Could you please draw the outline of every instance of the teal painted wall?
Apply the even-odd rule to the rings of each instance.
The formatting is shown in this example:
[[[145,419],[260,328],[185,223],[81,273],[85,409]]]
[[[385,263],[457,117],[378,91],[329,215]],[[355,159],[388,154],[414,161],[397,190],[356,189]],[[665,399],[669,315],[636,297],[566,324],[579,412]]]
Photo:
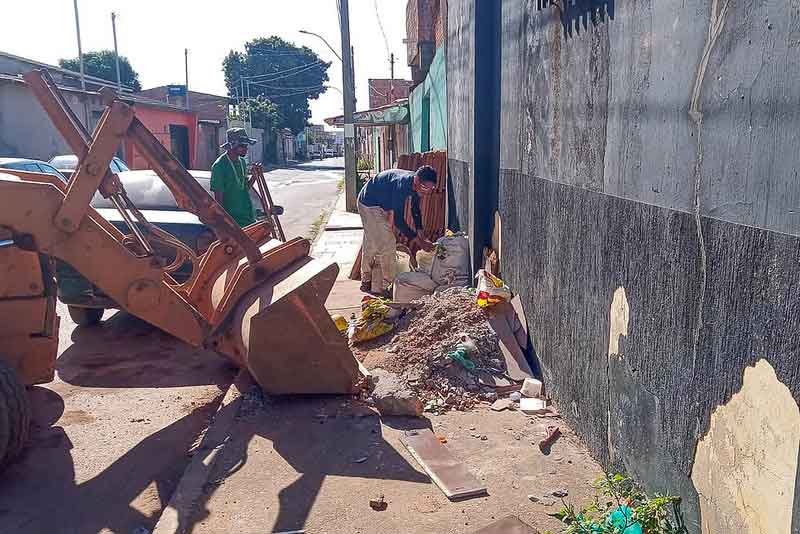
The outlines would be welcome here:
[[[446,55],[444,47],[437,48],[437,50],[425,80],[416,87],[409,96],[409,102],[411,121],[410,130],[410,151],[415,152],[447,148],[447,94],[446,71]],[[427,137],[430,143],[425,142]]]

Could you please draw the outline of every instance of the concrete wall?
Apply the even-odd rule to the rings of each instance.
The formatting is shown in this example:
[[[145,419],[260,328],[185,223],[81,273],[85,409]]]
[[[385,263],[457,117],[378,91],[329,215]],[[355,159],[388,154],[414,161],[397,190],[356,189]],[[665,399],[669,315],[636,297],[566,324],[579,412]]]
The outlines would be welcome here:
[[[33,95],[23,83],[0,78],[0,157],[23,157],[47,161],[56,155],[73,153],[67,145]],[[92,130],[105,108],[102,103],[99,95],[88,96],[89,106],[89,125]],[[79,94],[63,90],[63,95],[80,120],[85,116],[83,102]]]
[[[446,65],[447,86],[448,128],[447,144],[449,173],[447,186],[448,196],[448,228],[455,230],[468,229],[469,198],[468,193],[473,174],[474,118],[475,21],[474,14],[475,4],[468,0],[450,0],[448,4],[448,33]]]
[[[447,145],[447,100],[446,49],[443,45],[437,50],[425,80],[414,89],[409,96],[409,103],[411,123],[411,152],[421,152],[429,150],[446,149]],[[429,140],[430,144],[427,148],[423,146],[423,112],[425,107],[422,102],[426,99],[429,104],[428,106]]]
[[[628,471],[650,490],[680,494],[691,532],[800,533],[800,494],[798,487],[800,356],[795,338],[800,324],[800,239],[797,205],[800,201],[800,5],[796,3],[628,0],[616,4],[615,20],[566,39],[555,9],[537,10],[535,0],[507,0],[502,2],[499,175],[479,178],[498,181],[503,276],[524,301],[531,334],[549,392],[596,457],[611,468]],[[450,171],[454,187],[450,218],[461,219],[477,199],[464,197],[475,164],[469,123],[474,102],[475,53],[465,35],[484,19],[469,17],[471,1],[449,2],[448,82]],[[716,40],[709,42],[709,25],[720,30]]]

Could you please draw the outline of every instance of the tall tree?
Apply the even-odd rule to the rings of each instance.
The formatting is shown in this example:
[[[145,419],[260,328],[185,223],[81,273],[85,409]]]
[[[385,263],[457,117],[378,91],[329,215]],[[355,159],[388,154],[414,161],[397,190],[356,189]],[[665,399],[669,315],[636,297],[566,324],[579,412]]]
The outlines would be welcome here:
[[[102,50],[89,52],[83,54],[85,74],[97,77],[115,83],[117,82],[115,55],[112,50]],[[119,56],[120,70],[120,75],[123,85],[130,87],[136,92],[141,91],[141,86],[138,73],[134,70],[129,61],[125,56]],[[80,72],[79,58],[75,58],[63,59],[59,60],[59,66],[63,68],[76,72]]]
[[[329,80],[327,73],[330,63],[322,61],[317,54],[307,47],[299,47],[276,36],[266,38],[258,38],[246,43],[244,52],[231,51],[223,61],[225,80],[229,93],[232,97],[242,92],[242,79],[244,78],[245,95],[249,87],[249,98],[260,97],[260,104],[252,106],[253,122],[271,123],[280,128],[289,128],[294,134],[298,133],[306,126],[311,114],[309,106],[309,100],[318,98],[326,89],[324,84]],[[266,101],[274,103],[277,111],[270,117],[262,118],[260,113],[272,111],[269,107],[261,105]]]

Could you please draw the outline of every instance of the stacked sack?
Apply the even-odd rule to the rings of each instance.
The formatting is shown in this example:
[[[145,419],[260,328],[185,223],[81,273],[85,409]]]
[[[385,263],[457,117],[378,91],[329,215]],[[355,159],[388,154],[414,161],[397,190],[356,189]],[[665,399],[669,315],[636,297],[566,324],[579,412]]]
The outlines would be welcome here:
[[[469,243],[465,234],[448,232],[447,235],[437,240],[435,250],[431,253],[417,252],[418,271],[397,274],[394,283],[393,298],[395,302],[410,302],[431,294],[439,288],[459,286],[464,287],[468,286],[470,282]]]

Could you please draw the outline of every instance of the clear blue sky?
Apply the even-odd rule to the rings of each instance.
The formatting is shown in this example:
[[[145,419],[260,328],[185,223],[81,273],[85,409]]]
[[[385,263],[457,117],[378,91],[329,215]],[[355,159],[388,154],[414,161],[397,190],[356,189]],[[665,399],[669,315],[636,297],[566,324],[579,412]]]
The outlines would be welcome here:
[[[245,42],[256,37],[276,35],[296,44],[309,46],[325,60],[334,62],[329,70],[330,84],[342,89],[341,62],[315,37],[299,34],[299,28],[322,34],[335,49],[340,50],[340,34],[335,0],[249,0],[241,2],[212,2],[203,0],[79,0],[80,19],[83,50],[113,49],[110,15],[111,11],[118,12],[117,29],[120,54],[128,57],[139,74],[144,88],[171,83],[184,83],[184,47],[190,50],[190,89],[217,94],[226,94],[221,64],[224,57],[231,49],[241,50]],[[3,1],[3,29],[0,33],[0,51],[54,64],[61,58],[78,56],[72,0],[26,0],[21,2]],[[389,78],[389,67],[387,46],[378,24],[376,12],[380,14],[389,48],[396,55],[395,77],[407,78],[411,75],[406,63],[405,34],[405,0],[350,0],[351,38],[355,50],[356,80],[358,109],[368,107],[367,78]],[[342,95],[334,90],[329,90],[317,100],[311,102],[312,122],[321,123],[324,118],[342,113]]]

